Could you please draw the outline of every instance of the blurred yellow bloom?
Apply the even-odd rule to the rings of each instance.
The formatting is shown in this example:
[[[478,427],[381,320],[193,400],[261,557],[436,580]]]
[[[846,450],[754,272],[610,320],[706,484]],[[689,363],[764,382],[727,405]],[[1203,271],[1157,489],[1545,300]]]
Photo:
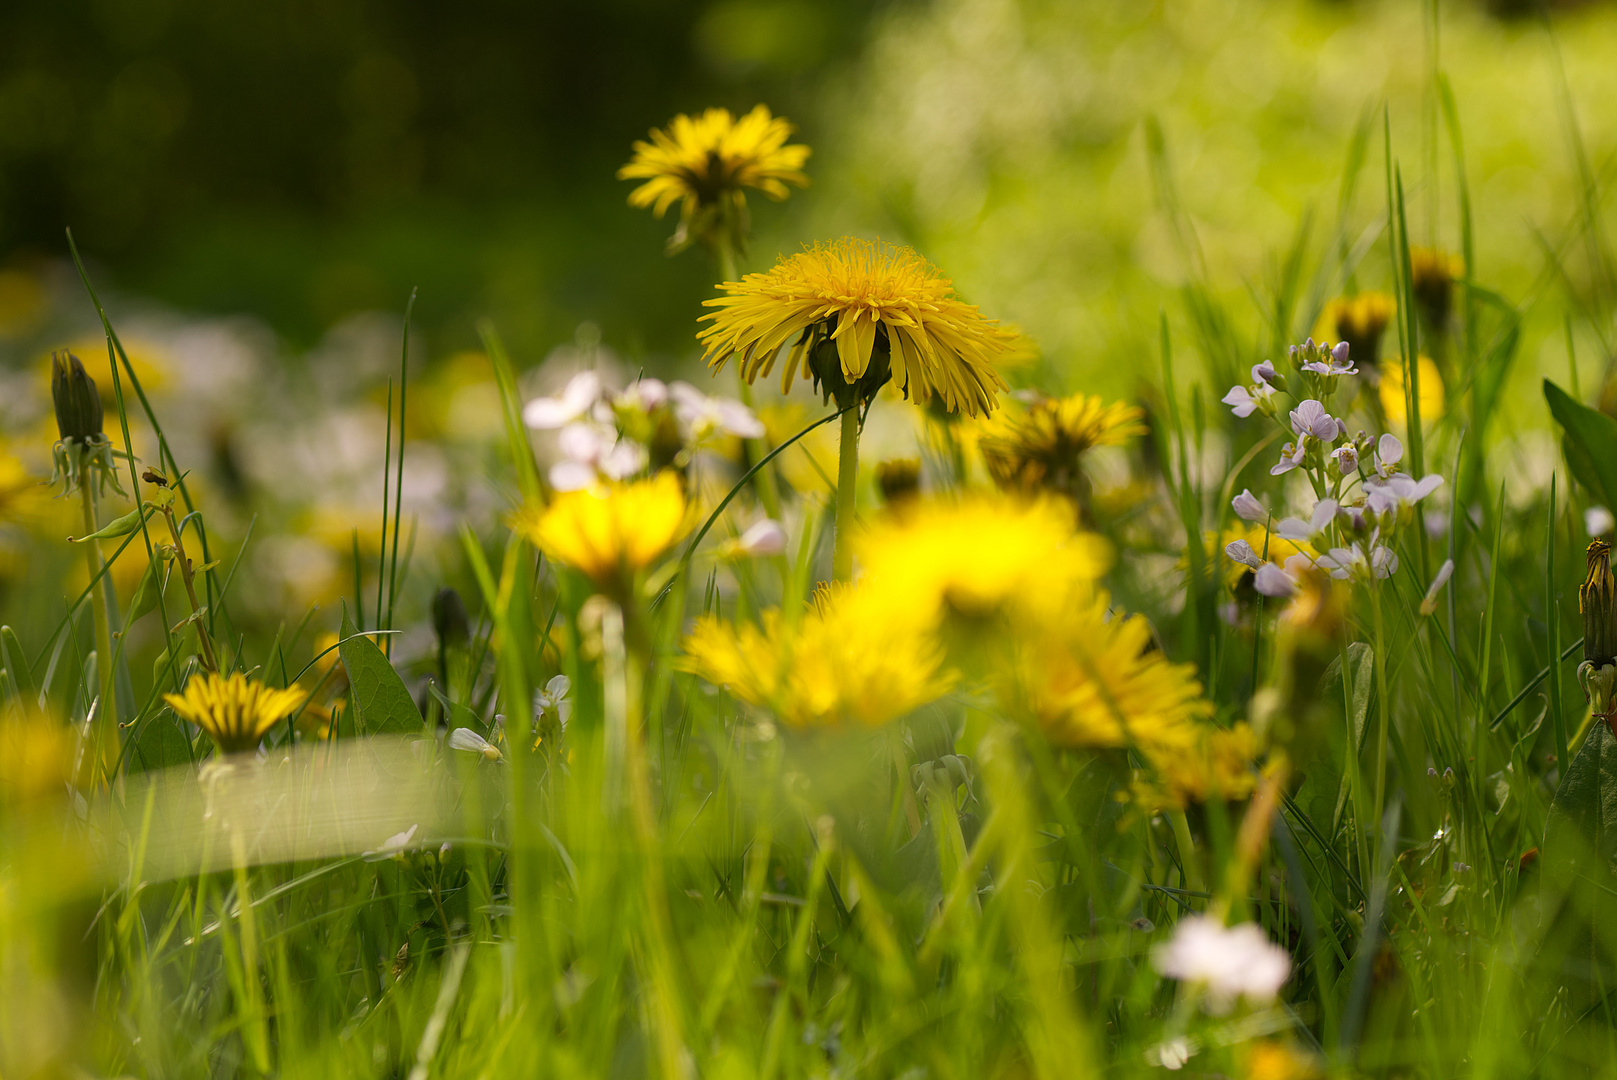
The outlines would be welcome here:
[[[1265,1040],[1249,1043],[1243,1056],[1246,1080],[1315,1080],[1325,1075],[1318,1062],[1281,1042]]]
[[[1051,743],[1061,746],[1156,749],[1194,746],[1200,722],[1212,715],[1213,707],[1204,697],[1192,664],[1172,664],[1153,641],[1150,625],[1144,617],[1108,613],[1109,597],[1103,592],[1067,611],[1020,655],[1019,681]]]
[[[1092,447],[1118,445],[1147,433],[1141,409],[1118,401],[1107,406],[1100,397],[1081,394],[1059,399],[1044,399],[1015,414],[1009,408],[983,422],[978,445],[989,473],[1001,487],[1031,493],[1047,489],[1071,494],[1080,479],[1079,457]]]
[[[180,695],[164,694],[164,700],[181,719],[196,725],[209,735],[226,754],[253,750],[268,730],[302,704],[306,694],[300,688],[274,689],[237,671],[227,676],[211,673],[193,675]]]
[[[799,374],[830,387],[857,387],[859,400],[868,400],[889,378],[914,401],[923,405],[935,396],[951,411],[977,415],[990,412],[1006,385],[996,366],[1019,336],[955,297],[951,282],[911,248],[844,238],[781,259],[773,269],[719,286],[727,294],[703,303],[718,309],[701,317],[713,323],[697,335],[706,348],[704,358],[715,370],[734,354],[748,383],[771,373],[779,349],[795,337],[781,379],[783,393]]]
[[[1393,297],[1381,292],[1373,291],[1336,299],[1327,304],[1315,328],[1314,337],[1320,341],[1346,341],[1349,345],[1349,357],[1363,369],[1375,369],[1379,362],[1379,348],[1382,335],[1396,312]]]
[[[1221,534],[1209,532],[1204,533],[1206,557],[1211,565],[1221,569],[1225,582],[1232,587],[1238,583],[1242,575],[1251,571],[1247,566],[1228,557],[1224,550],[1232,543],[1245,539],[1254,553],[1270,562],[1282,564],[1292,555],[1302,553],[1313,554],[1304,544],[1281,537],[1272,531],[1266,531],[1263,524],[1236,523],[1225,528]],[[1178,561],[1179,570],[1189,571],[1188,554]]]
[[[599,585],[606,585],[650,566],[688,531],[690,520],[689,508],[677,474],[667,470],[650,479],[592,489],[561,493],[535,519],[519,519],[516,527],[550,557],[583,572]]]
[[[1383,410],[1391,423],[1407,427],[1408,416],[1406,411],[1404,369],[1401,360],[1390,359],[1382,364],[1379,394]],[[1423,424],[1432,424],[1443,416],[1445,405],[1444,384],[1438,367],[1430,357],[1420,356],[1419,361],[1419,410]]]
[[[764,611],[761,628],[750,623],[734,624],[708,615],[698,621],[686,641],[681,668],[725,689],[739,699],[773,712],[787,726],[800,729],[832,728],[850,725],[876,727],[905,715],[945,694],[955,679],[942,670],[942,649],[877,597],[861,587],[843,585],[824,590],[794,624],[788,624],[778,609]]]
[[[1112,550],[1105,538],[1077,531],[1072,506],[1063,500],[1025,501],[1002,495],[976,495],[956,501],[925,501],[912,504],[903,515],[877,522],[859,539],[856,549],[868,581],[892,606],[925,627],[935,627],[951,615],[976,622],[1001,616],[1041,618],[1088,593],[1093,582],[1111,568]]]
[[[1220,729],[1201,723],[1192,728],[1194,738],[1188,745],[1166,744],[1143,749],[1142,754],[1150,767],[1137,776],[1134,786],[1134,796],[1137,802],[1150,807],[1182,807],[1191,802],[1206,802],[1209,798],[1242,799],[1253,792],[1257,777],[1252,765],[1262,751],[1257,736],[1244,722],[1229,729]]]
[[[1411,247],[1410,254],[1411,287],[1419,304],[1433,325],[1442,329],[1452,305],[1453,282],[1464,278],[1466,271],[1464,260],[1457,255],[1432,248]]]
[[[723,108],[708,109],[698,117],[678,114],[666,129],[652,129],[651,142],[635,141],[633,159],[618,171],[617,178],[646,180],[628,196],[634,207],[651,207],[658,218],[676,201],[683,200],[682,215],[688,219],[702,207],[727,199],[744,200],[744,188],[754,188],[779,201],[789,196],[788,183],[806,187],[808,179],[801,170],[812,150],[806,145],[785,143],[795,128],[783,118],[771,116],[769,109],[761,104],[739,119]]]
[[[8,804],[26,804],[53,793],[59,793],[70,778],[75,741],[73,730],[65,725],[35,710],[10,709],[0,716],[0,806]]]

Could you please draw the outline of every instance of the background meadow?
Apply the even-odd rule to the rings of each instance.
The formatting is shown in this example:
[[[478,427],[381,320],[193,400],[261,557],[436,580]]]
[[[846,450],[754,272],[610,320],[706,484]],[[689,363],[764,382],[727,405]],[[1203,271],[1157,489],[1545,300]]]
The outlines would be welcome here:
[[[274,11],[152,0],[127,4],[19,4],[0,11],[0,625],[0,778],[0,1075],[497,1075],[523,1070],[598,1076],[1360,1075],[1600,1075],[1614,1051],[1610,738],[1579,682],[1583,553],[1617,504],[1617,288],[1608,223],[1617,138],[1617,9],[1605,4],[891,2],[402,6],[345,2]],[[664,251],[676,221],[627,207],[629,145],[678,113],[762,103],[795,126],[810,184],[779,203],[752,193],[744,273],[843,235],[914,246],[970,304],[1026,334],[1002,367],[1010,410],[1075,394],[1139,407],[1139,431],[1082,453],[1075,521],[1113,555],[1090,587],[1149,629],[1123,663],[1194,663],[1208,731],[1245,732],[1234,779],[1186,781],[1134,742],[1059,736],[993,672],[1038,678],[956,625],[940,644],[955,681],[891,716],[845,687],[841,722],[799,720],[693,663],[687,636],[705,615],[775,634],[832,574],[840,442],[833,412],[808,386],[708,374],[695,336],[722,269],[706,250]],[[80,500],[53,486],[51,352],[71,348],[97,383],[113,445],[178,478],[219,666],[310,693],[310,704],[264,739],[262,773],[210,773],[213,742],[163,704],[198,646],[180,581],[118,636],[110,685],[92,619]],[[1269,474],[1287,436],[1219,402],[1306,338],[1337,341],[1328,302],[1373,291],[1392,299],[1379,389],[1367,364],[1330,407],[1354,430],[1400,438],[1401,468],[1445,480],[1378,534],[1400,569],[1268,593],[1222,549],[1241,538],[1279,565],[1281,518],[1307,518],[1329,472]],[[647,376],[746,403],[763,428],[680,414],[681,527],[629,585],[592,580],[531,530],[567,448],[553,426],[516,424],[527,402],[562,398],[581,371],[618,393]],[[997,490],[976,430],[885,391],[868,410],[854,483],[864,524],[898,529],[908,460],[930,506]],[[1219,1002],[1220,979],[1163,958],[1196,916],[1262,931],[1236,965],[1284,951],[1284,986]],[[1037,546],[945,517],[902,535],[917,566],[968,580]],[[150,564],[141,531],[100,544],[125,616]],[[103,684],[128,724],[99,776],[84,751]],[[1410,278],[1420,250],[1452,255],[1449,307],[1435,317]],[[1399,359],[1412,336],[1425,356],[1414,430]],[[898,657],[880,617],[847,641]],[[406,698],[353,643],[375,633]],[[1246,488],[1274,515],[1268,530],[1230,502]],[[610,424],[656,450],[619,397]],[[108,490],[98,525],[136,508]]]

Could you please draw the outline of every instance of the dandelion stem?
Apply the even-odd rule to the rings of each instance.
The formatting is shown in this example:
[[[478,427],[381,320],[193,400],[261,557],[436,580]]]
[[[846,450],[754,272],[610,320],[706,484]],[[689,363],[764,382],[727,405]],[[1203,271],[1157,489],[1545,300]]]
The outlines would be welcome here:
[[[836,500],[833,576],[837,581],[851,581],[853,572],[853,561],[851,539],[856,507],[855,489],[858,466],[859,417],[857,409],[850,409],[842,413],[838,477]]]
[[[102,579],[101,555],[97,541],[85,543],[86,566],[93,591],[93,610],[101,704],[97,714],[100,733],[96,741],[99,750],[106,748],[107,733],[117,732],[117,713],[114,689],[114,669],[110,635],[110,625],[106,594],[111,582]],[[86,471],[79,484],[86,537],[99,530],[95,505],[94,482]],[[69,452],[79,452],[75,446]]]

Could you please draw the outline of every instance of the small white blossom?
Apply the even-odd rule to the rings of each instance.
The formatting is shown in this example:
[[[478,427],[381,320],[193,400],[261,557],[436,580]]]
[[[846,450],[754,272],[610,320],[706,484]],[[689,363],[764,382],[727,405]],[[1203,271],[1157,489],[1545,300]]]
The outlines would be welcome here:
[[[1609,535],[1617,525],[1617,521],[1610,510],[1603,506],[1596,505],[1587,509],[1584,518],[1587,534],[1591,537],[1600,537]]]
[[[523,411],[523,420],[528,427],[538,430],[554,430],[573,422],[588,413],[601,397],[603,387],[599,377],[594,371],[583,371],[574,375],[558,397],[539,397],[528,402]]]
[[[1271,598],[1281,598],[1288,597],[1295,593],[1298,583],[1297,578],[1291,573],[1274,563],[1264,562],[1256,570],[1254,581],[1254,589],[1262,595]]]
[[[1215,1013],[1227,1012],[1240,997],[1258,1005],[1273,1001],[1290,974],[1290,958],[1286,951],[1270,941],[1261,928],[1250,922],[1227,928],[1214,917],[1202,915],[1180,919],[1172,939],[1155,950],[1152,963],[1162,975],[1204,987],[1209,1009]]]
[[[1352,475],[1357,472],[1359,465],[1359,456],[1357,447],[1350,442],[1333,451],[1331,456],[1337,463],[1340,473],[1344,476]]]
[[[552,710],[556,713],[561,727],[565,730],[572,708],[572,702],[568,697],[570,690],[570,681],[567,676],[559,674],[549,680],[544,688],[534,694],[534,712],[536,717]]]
[[[736,542],[739,553],[749,556],[775,556],[785,552],[787,540],[786,532],[779,522],[766,518],[755,523],[742,533]]]
[[[448,739],[448,744],[451,749],[478,754],[491,761],[499,761],[504,757],[498,748],[489,743],[482,735],[469,728],[459,727],[452,731]]]
[[[1226,555],[1232,560],[1255,570],[1262,566],[1263,562],[1247,540],[1239,539],[1227,545],[1224,550]]]
[[[1375,455],[1377,472],[1384,477],[1390,477],[1395,473],[1404,453],[1404,448],[1400,440],[1391,433],[1384,433],[1378,441]]]
[[[1239,418],[1248,417],[1264,403],[1272,394],[1272,388],[1263,382],[1249,389],[1239,385],[1231,388],[1220,401],[1230,406],[1234,415]]]
[[[1232,501],[1232,507],[1237,516],[1246,521],[1255,522],[1267,520],[1269,516],[1268,512],[1263,506],[1252,494],[1249,489],[1244,489]]]
[[[750,409],[738,401],[719,397],[709,397],[688,383],[676,382],[670,388],[676,414],[691,432],[693,442],[700,443],[720,432],[751,439],[764,437],[765,428]]]
[[[1308,436],[1324,442],[1332,442],[1346,431],[1345,424],[1330,415],[1320,401],[1313,399],[1308,399],[1301,402],[1298,407],[1289,414],[1292,429],[1299,437],[1299,444],[1302,436]]]
[[[1453,559],[1447,559],[1440,568],[1426,593],[1420,606],[1421,615],[1430,615],[1436,610],[1438,594],[1450,578],[1454,570],[1454,563]]]

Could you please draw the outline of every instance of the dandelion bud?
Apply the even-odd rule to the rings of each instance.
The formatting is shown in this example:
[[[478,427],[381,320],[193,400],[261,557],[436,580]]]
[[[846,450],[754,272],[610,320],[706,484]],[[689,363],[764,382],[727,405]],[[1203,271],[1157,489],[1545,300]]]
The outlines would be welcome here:
[[[97,442],[103,438],[103,406],[94,381],[87,373],[81,361],[70,352],[63,350],[52,354],[52,394],[60,438],[85,443]]]
[[[1587,565],[1586,578],[1579,591],[1580,610],[1584,624],[1584,659],[1597,667],[1611,663],[1617,650],[1617,584],[1613,578],[1610,563],[1611,544],[1596,538],[1590,542],[1586,551]]]
[[[880,462],[876,467],[876,479],[885,503],[891,505],[905,502],[919,493],[920,463],[918,459],[903,458]]]
[[[469,618],[464,603],[458,592],[453,587],[443,587],[438,590],[432,602],[431,610],[434,629],[440,643],[446,647],[467,645],[470,638]]]

